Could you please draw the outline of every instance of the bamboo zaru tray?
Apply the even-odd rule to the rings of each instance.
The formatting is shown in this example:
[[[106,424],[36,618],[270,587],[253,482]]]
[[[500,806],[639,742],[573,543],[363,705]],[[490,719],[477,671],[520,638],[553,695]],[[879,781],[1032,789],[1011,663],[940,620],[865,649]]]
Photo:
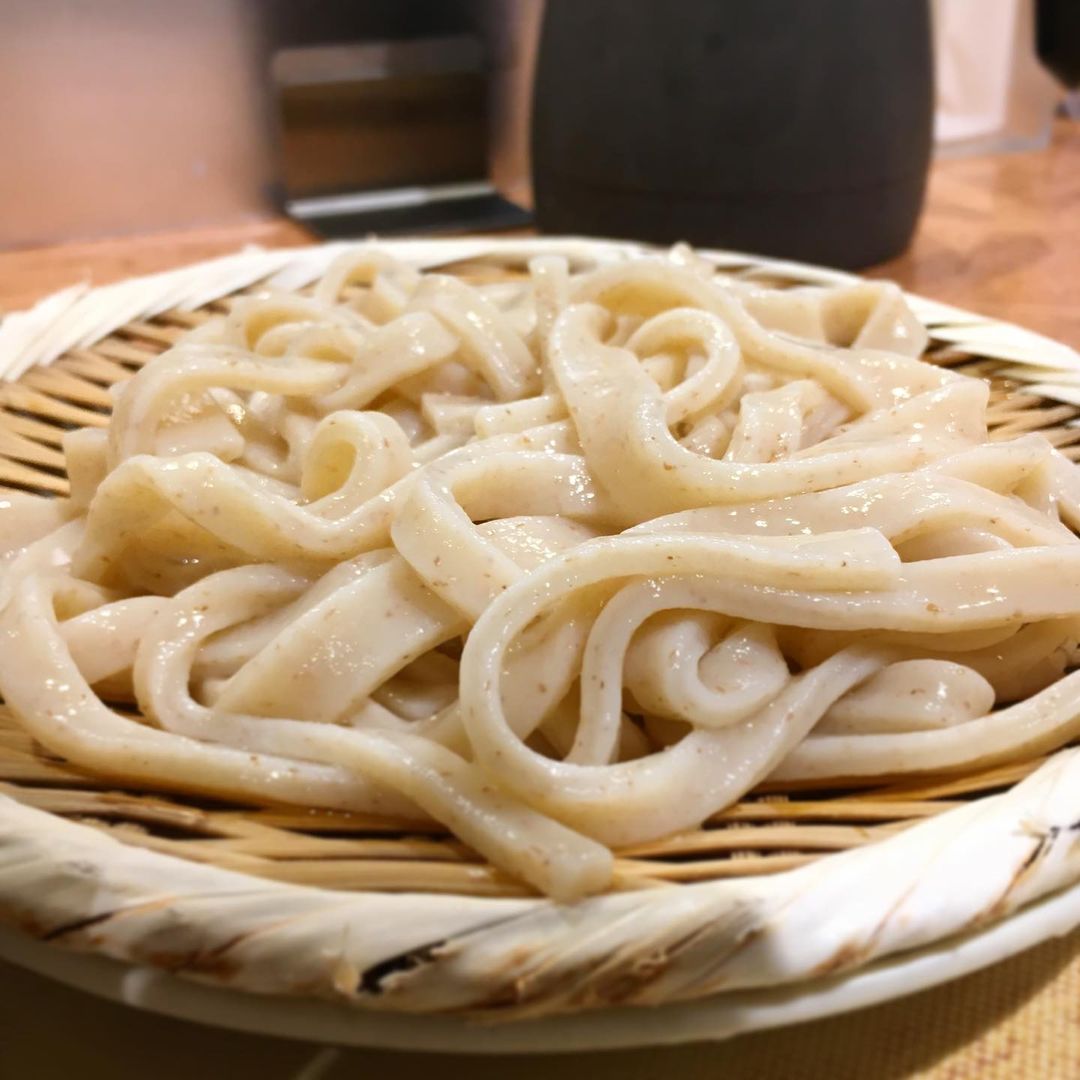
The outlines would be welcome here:
[[[538,899],[440,829],[338,812],[222,803],[124,786],[88,774],[42,750],[0,708],[0,916],[39,938],[248,990],[332,998],[393,1011],[512,1017],[695,998],[726,988],[716,969],[736,952],[748,957],[730,985],[767,988],[817,980],[990,925],[1069,885],[1080,873],[1072,832],[1080,811],[1080,761],[1073,750],[972,774],[932,776],[839,789],[761,787],[696,830],[618,852],[619,892],[566,908]],[[341,250],[340,244],[293,251],[250,253],[97,290],[71,289],[0,325],[0,488],[63,496],[67,488],[59,439],[70,427],[106,425],[113,387],[246,290],[306,288]],[[992,438],[1039,431],[1074,461],[1080,459],[1079,360],[1071,350],[1027,331],[911,297],[932,338],[927,359],[990,380]],[[463,240],[380,244],[406,261],[484,282],[519,275],[536,252],[558,251],[583,264],[630,258],[642,249],[604,242]],[[850,275],[734,254],[711,253],[721,271],[779,286],[852,282]],[[982,964],[1021,946],[1018,938],[986,949]],[[728,1021],[717,1033],[779,1020]],[[1044,937],[1076,919],[1047,921]]]

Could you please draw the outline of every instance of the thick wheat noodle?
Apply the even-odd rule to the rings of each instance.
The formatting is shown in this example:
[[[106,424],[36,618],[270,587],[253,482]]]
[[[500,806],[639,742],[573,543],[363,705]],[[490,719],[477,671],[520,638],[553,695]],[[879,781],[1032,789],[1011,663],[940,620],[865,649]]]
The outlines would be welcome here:
[[[422,273],[364,246],[341,256],[308,297],[272,293],[240,299],[146,366],[119,390],[108,431],[71,432],[64,441],[73,495],[65,502],[4,495],[0,514],[0,692],[20,722],[46,747],[100,774],[181,790],[440,821],[494,864],[560,900],[613,887],[611,849],[694,827],[766,778],[803,781],[978,767],[1047,751],[1080,734],[1080,675],[1070,675],[1080,630],[1080,473],[1037,435],[988,444],[985,384],[920,361],[925,336],[895,287],[878,283],[778,291],[723,277],[687,250],[575,271],[558,255],[535,258],[527,280],[472,286],[452,276]],[[143,713],[139,721],[104,704],[126,698]]]

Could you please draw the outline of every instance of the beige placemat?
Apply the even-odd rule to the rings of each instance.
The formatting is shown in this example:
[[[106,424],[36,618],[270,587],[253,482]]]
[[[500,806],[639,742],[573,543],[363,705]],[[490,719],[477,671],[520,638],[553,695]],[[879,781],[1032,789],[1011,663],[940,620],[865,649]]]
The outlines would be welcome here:
[[[142,1013],[83,995],[20,970],[0,965],[0,1080],[149,1080],[249,1080],[348,1080],[386,1075],[398,1080],[460,1075],[475,1080],[544,1080],[677,1078],[683,1080],[729,1077],[756,1080],[1017,1080],[1077,1080],[1080,1076],[1080,933],[1068,939],[1050,942],[995,968],[915,996],[850,1015],[777,1032],[765,1032],[725,1043],[583,1055],[518,1057],[460,1057],[358,1050],[335,1050],[211,1029]]]

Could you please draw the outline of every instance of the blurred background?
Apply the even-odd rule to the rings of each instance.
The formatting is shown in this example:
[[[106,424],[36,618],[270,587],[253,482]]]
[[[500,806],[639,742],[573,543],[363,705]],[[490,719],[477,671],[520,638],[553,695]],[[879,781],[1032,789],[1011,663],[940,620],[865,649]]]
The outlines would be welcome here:
[[[296,199],[438,185],[476,190],[490,179],[512,190],[526,174],[527,83],[540,6],[533,0],[163,0],[3,0],[0,6],[0,248],[258,219]]]
[[[764,0],[760,3],[549,0],[546,24],[541,0],[92,0],[1,0],[0,16],[0,250],[291,215],[320,236],[522,228],[535,206],[538,228],[723,245],[856,267],[898,254],[915,227],[932,140],[936,154],[1015,152],[1045,144],[1065,87],[1046,67],[1075,80],[1078,2],[1066,0]],[[837,219],[866,241],[827,242]]]

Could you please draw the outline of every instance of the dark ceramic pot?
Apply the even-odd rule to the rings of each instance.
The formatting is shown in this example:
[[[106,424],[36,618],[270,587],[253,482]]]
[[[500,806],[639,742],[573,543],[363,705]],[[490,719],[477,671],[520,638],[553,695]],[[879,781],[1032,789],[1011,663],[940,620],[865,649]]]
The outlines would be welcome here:
[[[921,207],[932,144],[933,88],[930,22],[927,0],[548,0],[537,65],[532,132],[534,183],[538,222],[543,230],[725,247],[851,268],[866,266],[898,254],[909,242]]]

